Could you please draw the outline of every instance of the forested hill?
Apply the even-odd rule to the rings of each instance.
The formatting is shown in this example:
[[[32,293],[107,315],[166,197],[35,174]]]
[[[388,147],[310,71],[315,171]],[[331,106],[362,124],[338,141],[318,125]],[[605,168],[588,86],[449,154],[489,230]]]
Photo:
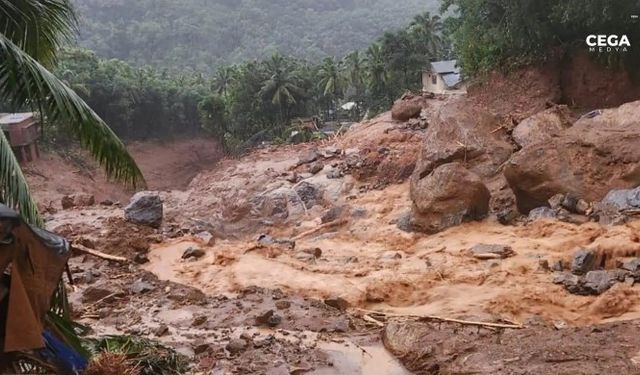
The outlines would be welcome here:
[[[283,54],[308,59],[317,59],[328,55],[342,56],[355,49],[365,48],[386,31],[406,26],[415,15],[427,11],[437,11],[439,0],[175,0],[74,0],[81,20],[79,43],[105,57],[115,57],[138,64],[150,64],[161,67],[178,68],[191,67],[201,71],[210,71],[222,64],[235,63],[251,58],[263,58],[277,51]]]

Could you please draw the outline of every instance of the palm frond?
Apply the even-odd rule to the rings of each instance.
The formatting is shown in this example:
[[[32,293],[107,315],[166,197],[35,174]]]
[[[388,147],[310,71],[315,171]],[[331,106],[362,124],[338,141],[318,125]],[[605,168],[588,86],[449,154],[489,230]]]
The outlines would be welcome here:
[[[64,43],[71,40],[76,30],[77,22],[73,8],[70,0],[0,0],[0,33],[10,40],[28,54],[46,66],[52,66],[56,59],[56,53],[59,47]]]
[[[49,121],[57,123],[66,128],[79,139],[82,146],[87,149],[105,170],[108,177],[129,184],[134,187],[144,186],[144,179],[140,170],[122,142],[104,122],[78,95],[33,58],[23,51],[9,39],[0,34],[0,93],[0,100],[17,106],[27,104],[43,111],[42,115]]]
[[[3,132],[0,132],[0,187],[1,201],[8,206],[18,210],[24,220],[31,224],[42,227],[43,223],[38,211],[37,206],[31,197],[27,183],[19,164],[8,141]]]

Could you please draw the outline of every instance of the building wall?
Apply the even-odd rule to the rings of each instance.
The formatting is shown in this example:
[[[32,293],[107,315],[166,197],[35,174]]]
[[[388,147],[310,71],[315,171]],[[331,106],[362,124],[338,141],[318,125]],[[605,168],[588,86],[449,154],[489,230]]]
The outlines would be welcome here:
[[[422,77],[423,91],[427,92],[431,92],[437,94],[441,94],[448,90],[447,89],[443,79],[442,79],[440,75],[434,73],[428,72],[423,72]],[[435,85],[433,82],[433,78],[435,75]]]

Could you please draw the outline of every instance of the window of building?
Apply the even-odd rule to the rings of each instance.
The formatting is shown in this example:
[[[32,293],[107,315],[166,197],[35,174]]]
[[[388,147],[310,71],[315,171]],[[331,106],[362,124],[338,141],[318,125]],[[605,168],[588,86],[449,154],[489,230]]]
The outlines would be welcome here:
[[[435,85],[437,84],[437,76],[434,74],[431,75],[432,80],[432,84]]]

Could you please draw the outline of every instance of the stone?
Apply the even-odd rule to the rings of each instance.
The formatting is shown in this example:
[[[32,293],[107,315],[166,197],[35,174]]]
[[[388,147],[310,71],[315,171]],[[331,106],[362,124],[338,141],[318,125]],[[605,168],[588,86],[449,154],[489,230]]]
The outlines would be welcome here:
[[[595,206],[595,214],[601,225],[619,225],[624,224],[627,220],[627,212],[636,210],[640,210],[640,187],[633,189],[618,189],[609,191],[605,197]]]
[[[324,303],[329,306],[337,309],[341,311],[346,311],[346,309],[351,305],[346,300],[340,297],[337,297],[333,298],[329,298],[324,300]]]
[[[396,251],[385,251],[381,256],[380,258],[382,259],[391,260],[398,260],[403,258],[402,252]]]
[[[521,147],[540,142],[545,142],[559,135],[562,131],[571,126],[575,119],[569,108],[565,105],[556,105],[544,111],[539,112],[521,121],[513,130],[512,135],[515,142]]]
[[[555,195],[548,199],[549,206],[554,210],[558,209],[562,207],[562,203],[565,197],[565,194],[559,193],[560,194],[555,194]]]
[[[287,300],[279,300],[275,302],[275,305],[278,310],[283,310],[287,309],[291,307],[291,302]]]
[[[500,210],[496,215],[499,223],[503,225],[509,225],[513,223],[520,215],[518,211],[510,207]]]
[[[284,248],[290,250],[294,250],[296,245],[295,241],[288,238],[275,238],[267,234],[263,234],[258,237],[257,242],[259,245],[266,246],[275,246]]]
[[[210,232],[206,231],[201,231],[203,232],[198,232],[195,236],[203,245],[208,246],[213,246],[215,243],[215,239],[213,235]]]
[[[160,337],[165,336],[168,332],[169,334],[169,327],[165,324],[161,324],[160,326],[156,328],[153,332],[156,337]]]
[[[412,118],[418,118],[422,110],[422,102],[418,96],[419,99],[415,100],[400,99],[393,104],[391,112],[394,120],[405,122]]]
[[[466,221],[479,220],[485,218],[489,211],[490,193],[478,175],[468,170],[460,163],[455,162],[439,166],[426,176],[413,175],[410,187],[410,195],[413,203],[412,208],[411,229],[427,233],[435,233],[452,226],[458,225]]]
[[[282,320],[282,318],[280,315],[276,314],[274,310],[269,310],[264,313],[256,317],[256,324],[259,325],[265,325],[270,327],[274,327],[280,324]]]
[[[594,253],[589,250],[584,249],[578,251],[574,256],[571,267],[571,272],[576,275],[582,275],[593,269],[595,267],[596,257]]]
[[[582,215],[586,215],[587,214],[591,207],[589,203],[582,199],[579,199],[576,204],[575,208],[575,212]]]
[[[321,218],[321,223],[323,224],[327,223],[332,222],[342,217],[347,210],[345,206],[334,206],[324,213]]]
[[[322,197],[322,193],[318,187],[308,182],[303,181],[294,188],[295,192],[302,201],[307,209],[311,209],[314,205],[318,204]]]
[[[198,316],[193,319],[191,326],[194,327],[200,326],[207,322],[208,318],[205,316]]]
[[[160,227],[163,217],[163,203],[157,192],[145,191],[137,193],[132,197],[128,206],[124,210],[126,220],[136,224],[145,225],[156,228]]]
[[[328,179],[338,179],[343,177],[343,173],[342,172],[339,168],[333,167],[328,171],[326,175]]]
[[[309,166],[309,173],[313,174],[314,175],[318,173],[324,169],[324,165],[323,164],[319,162],[315,162]]]
[[[299,159],[297,163],[298,166],[306,164],[311,163],[317,160],[320,156],[317,151],[313,150],[308,152]]]
[[[584,294],[588,294],[599,295],[607,290],[612,287],[616,280],[609,271],[601,270],[595,271],[589,271],[584,277],[584,283],[583,287],[584,291]]]
[[[84,207],[93,206],[95,203],[95,198],[93,195],[86,193],[75,193],[70,195],[66,195],[61,198],[61,204],[63,209],[68,209],[76,207]]]
[[[252,343],[255,348],[261,348],[265,346],[269,345],[273,342],[275,338],[276,337],[271,334],[267,334],[269,335],[263,335],[253,338]]]
[[[230,354],[234,355],[244,351],[247,347],[248,346],[247,342],[243,339],[239,338],[235,339],[231,339],[227,345],[226,344],[225,348]]]
[[[147,254],[143,253],[137,253],[134,257],[133,259],[135,263],[140,264],[145,264],[149,262],[149,260]]]
[[[412,232],[412,216],[410,211],[408,211],[401,214],[401,216],[394,220],[395,224],[397,228],[404,232]]]
[[[473,257],[480,259],[502,259],[513,256],[515,253],[511,247],[506,245],[494,244],[475,244],[471,249],[471,253]]]
[[[303,252],[311,255],[315,258],[319,258],[321,257],[323,252],[322,251],[320,248],[316,247],[317,248],[310,248],[301,250],[301,252]]]
[[[557,215],[556,211],[548,207],[542,206],[544,207],[538,207],[530,211],[527,217],[529,221],[535,221],[543,219],[556,219]]]
[[[564,266],[562,260],[556,260],[551,267],[551,270],[560,272],[564,270]]]
[[[637,167],[640,163],[640,149],[637,145],[640,140],[640,101],[634,101],[615,108],[602,110],[602,114],[594,117],[583,117],[554,137],[543,142],[535,142],[525,146],[511,157],[504,167],[504,175],[516,197],[517,206],[522,213],[528,213],[531,209],[545,205],[548,199],[559,193],[569,193],[588,202],[601,201],[610,190],[624,188],[631,189],[640,185],[640,174]]]
[[[193,258],[198,259],[202,257],[206,254],[205,251],[199,248],[193,247],[189,247],[183,252],[182,259],[184,259]]]
[[[156,288],[151,284],[142,280],[135,280],[129,287],[129,291],[133,294],[141,294],[149,292],[154,290]]]
[[[624,262],[621,267],[623,269],[634,273],[639,272],[640,272],[640,258],[634,258],[636,259],[629,260]]]
[[[193,347],[193,351],[195,355],[199,355],[207,352],[211,349],[211,345],[207,343],[201,343],[203,344],[198,344]]]

